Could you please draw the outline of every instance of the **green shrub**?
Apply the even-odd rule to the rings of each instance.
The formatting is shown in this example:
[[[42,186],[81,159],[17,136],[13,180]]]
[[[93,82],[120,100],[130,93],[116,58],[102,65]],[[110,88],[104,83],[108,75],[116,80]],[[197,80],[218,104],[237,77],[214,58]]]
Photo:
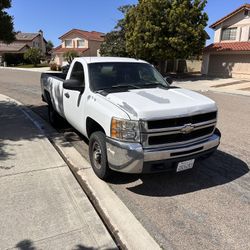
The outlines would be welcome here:
[[[69,63],[67,64],[71,64],[71,62],[72,62],[74,58],[79,56],[77,51],[72,50],[65,52],[63,55],[64,60],[65,60]]]
[[[36,67],[38,63],[39,64],[42,58],[42,53],[40,49],[36,48],[30,48],[26,51],[25,51],[24,55],[24,59],[29,60],[34,66],[35,67]]]

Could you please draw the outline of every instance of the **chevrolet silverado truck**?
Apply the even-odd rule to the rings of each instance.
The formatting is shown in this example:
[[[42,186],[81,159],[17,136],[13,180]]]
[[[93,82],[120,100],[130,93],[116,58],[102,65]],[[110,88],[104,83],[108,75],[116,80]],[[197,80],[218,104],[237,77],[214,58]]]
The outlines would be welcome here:
[[[145,61],[129,58],[107,57],[83,57],[74,59],[67,74],[56,74],[50,73],[42,74],[41,79],[42,98],[48,105],[49,120],[55,127],[61,124],[63,118],[82,134],[89,139],[89,156],[92,167],[97,176],[102,179],[106,179],[113,170],[128,173],[144,173],[171,170],[180,171],[192,168],[196,160],[207,157],[216,150],[220,142],[221,134],[216,127],[217,119],[217,107],[214,101],[198,93],[172,86],[170,80],[163,77],[152,65]]]

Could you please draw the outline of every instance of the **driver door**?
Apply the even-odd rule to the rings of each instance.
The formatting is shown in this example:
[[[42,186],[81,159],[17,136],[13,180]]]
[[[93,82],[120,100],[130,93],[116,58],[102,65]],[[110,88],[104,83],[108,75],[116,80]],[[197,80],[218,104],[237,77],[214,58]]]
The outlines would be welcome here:
[[[85,77],[83,64],[79,62],[75,62],[75,63],[71,72],[70,75],[69,79],[77,80],[79,83],[79,90],[77,90],[63,89],[63,100],[64,114],[68,122],[75,128],[79,131],[82,132],[83,128],[84,127],[80,126],[84,124],[84,110],[83,110],[85,99],[86,101],[85,94]]]

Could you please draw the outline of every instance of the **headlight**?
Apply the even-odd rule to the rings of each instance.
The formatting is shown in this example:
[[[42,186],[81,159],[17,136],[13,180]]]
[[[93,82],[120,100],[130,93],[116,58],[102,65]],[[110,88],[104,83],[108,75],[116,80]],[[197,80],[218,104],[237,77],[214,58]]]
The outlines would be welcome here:
[[[113,117],[111,123],[111,137],[115,139],[127,141],[138,142],[140,141],[139,125],[138,121],[133,121],[124,119],[120,119],[116,118]]]

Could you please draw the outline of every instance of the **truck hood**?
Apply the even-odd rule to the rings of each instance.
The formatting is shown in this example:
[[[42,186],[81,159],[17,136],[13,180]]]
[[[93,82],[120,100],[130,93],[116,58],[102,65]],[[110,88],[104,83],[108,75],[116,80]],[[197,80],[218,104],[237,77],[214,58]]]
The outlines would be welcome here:
[[[178,88],[163,89],[161,88],[149,88],[147,89],[138,89],[130,90],[126,92],[110,93],[106,97],[110,102],[119,107],[128,114],[129,118],[133,120],[148,120],[183,116],[209,112],[217,110],[215,102],[208,98],[202,95],[192,91],[184,89]]]

